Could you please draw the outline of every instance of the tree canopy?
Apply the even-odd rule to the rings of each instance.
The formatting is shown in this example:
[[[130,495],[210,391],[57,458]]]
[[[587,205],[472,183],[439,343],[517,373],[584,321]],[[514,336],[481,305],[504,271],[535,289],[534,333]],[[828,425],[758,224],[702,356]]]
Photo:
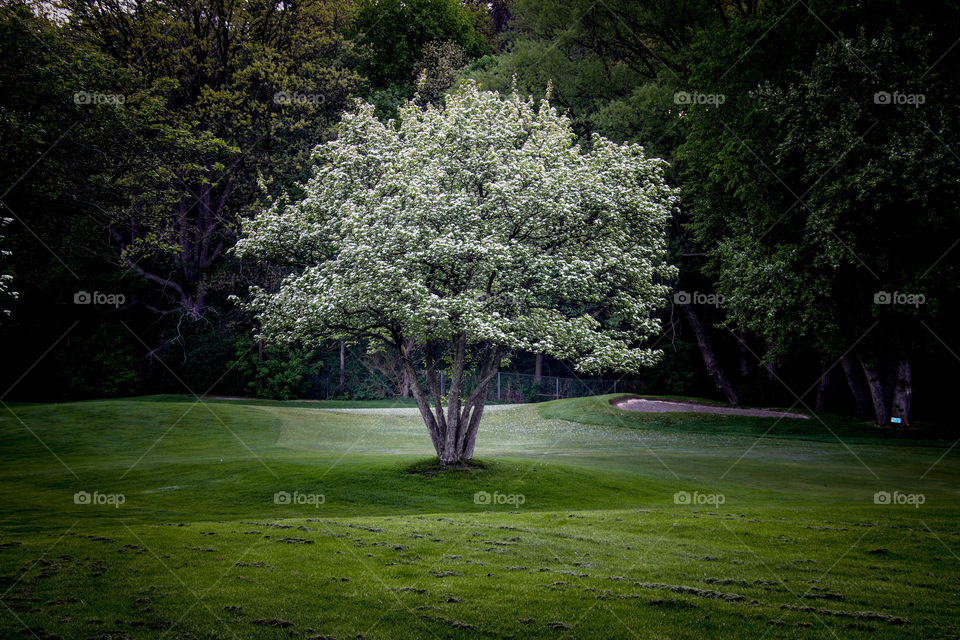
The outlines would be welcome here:
[[[516,92],[506,98],[468,82],[438,107],[405,103],[397,121],[379,122],[371,104],[361,103],[343,118],[338,137],[314,150],[317,166],[300,200],[281,199],[244,224],[238,255],[297,265],[276,291],[254,288],[248,305],[262,325],[264,337],[286,341],[365,338],[399,351],[413,380],[414,395],[444,464],[470,458],[489,383],[504,358],[517,349],[543,353],[572,362],[580,372],[633,371],[655,363],[660,353],[644,345],[661,327],[654,311],[664,303],[673,269],[666,263],[666,225],[678,196],[663,178],[663,161],[647,157],[639,145],[614,143],[595,135],[588,146],[578,144],[568,119],[543,100],[524,99]],[[424,392],[416,378],[408,341],[425,347],[428,370],[434,367],[440,346],[448,347],[452,372],[445,417],[439,388]],[[479,361],[480,374],[473,391],[461,402],[462,383],[471,351]]]

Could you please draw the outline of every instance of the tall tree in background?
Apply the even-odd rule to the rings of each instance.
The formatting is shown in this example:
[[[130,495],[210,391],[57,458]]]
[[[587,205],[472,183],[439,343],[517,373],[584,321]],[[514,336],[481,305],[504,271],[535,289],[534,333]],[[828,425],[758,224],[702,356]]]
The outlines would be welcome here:
[[[946,98],[957,75],[957,63],[939,59],[953,42],[936,28],[942,17],[904,9],[904,20],[894,20],[898,3],[888,3],[887,11],[874,20],[852,22],[848,8],[819,16],[851,33],[837,42],[811,14],[787,15],[783,31],[771,30],[760,43],[755,39],[780,17],[774,10],[703,40],[703,52],[725,51],[725,55],[702,58],[693,79],[727,98],[722,105],[691,108],[691,132],[685,146],[685,187],[694,205],[692,228],[702,247],[714,247],[708,269],[727,301],[727,322],[767,339],[772,359],[806,352],[821,365],[823,377],[832,365],[841,364],[858,407],[863,405],[863,379],[868,383],[876,423],[887,424],[891,415],[910,423],[913,362],[920,353],[930,355],[939,340],[921,322],[936,323],[942,305],[957,297],[954,261],[944,260],[960,231],[956,210],[957,184],[944,169],[957,161],[949,142],[957,133],[958,109]],[[746,56],[744,72],[722,74],[740,56]],[[774,51],[782,51],[776,65],[763,67]],[[909,21],[923,25],[906,28]]]
[[[513,32],[506,37],[508,45],[502,55],[477,61],[468,75],[492,88],[504,90],[516,75],[521,87],[535,87],[551,81],[556,88],[553,101],[571,117],[578,133],[586,139],[594,131],[615,140],[642,144],[649,152],[672,161],[685,136],[684,104],[677,104],[676,93],[689,87],[689,48],[706,26],[721,25],[728,17],[713,3],[705,1],[682,2],[664,1],[595,3],[570,0],[554,3],[519,0],[510,4],[515,16]],[[697,309],[690,302],[677,305],[688,325],[711,380],[729,402],[737,403],[740,399],[717,354],[711,311]],[[702,290],[709,282],[698,274],[702,251],[689,245],[682,232],[683,210],[679,209],[673,225],[672,261],[681,266],[678,289]],[[667,177],[677,179],[676,170],[668,167]],[[696,360],[680,366],[697,367]],[[675,343],[679,351],[687,351]]]
[[[936,338],[921,323],[938,324],[947,304],[958,296],[956,261],[947,257],[960,233],[960,219],[955,206],[960,188],[945,168],[959,163],[949,143],[960,130],[960,112],[947,97],[960,67],[951,60],[937,61],[944,42],[922,27],[901,32],[888,25],[879,33],[865,33],[824,46],[797,84],[763,97],[776,114],[785,136],[781,149],[805,168],[805,205],[791,214],[805,222],[797,253],[804,258],[785,267],[806,280],[824,285],[800,314],[779,320],[780,326],[801,322],[795,333],[820,341],[820,351],[834,360],[862,337],[852,355],[858,359],[869,384],[876,422],[885,425],[891,416],[908,425],[911,416],[913,367],[917,357],[938,347]],[[826,121],[813,117],[813,109],[825,109],[836,116]],[[745,282],[732,264],[727,270],[729,282]],[[764,330],[772,336],[777,329],[769,325]]]
[[[67,0],[69,27],[80,38],[94,40],[118,65],[131,68],[135,74],[125,91],[123,146],[114,145],[112,160],[104,169],[101,182],[112,192],[112,202],[100,208],[116,243],[120,266],[134,270],[166,293],[169,303],[159,310],[178,309],[192,319],[203,317],[211,295],[230,283],[230,269],[224,265],[224,252],[233,242],[237,216],[259,201],[258,177],[291,182],[308,158],[311,144],[329,127],[359,83],[350,43],[342,36],[347,21],[346,3],[315,0],[290,4],[224,2],[220,0],[150,0],[128,4],[107,3],[96,0]]]
[[[129,311],[103,305],[75,305],[76,296],[82,291],[125,292],[127,301],[132,303],[139,277],[108,262],[117,256],[101,220],[92,217],[115,200],[104,184],[105,166],[122,167],[122,156],[116,152],[125,137],[124,121],[133,112],[112,99],[129,88],[134,73],[101,51],[98,44],[69,32],[63,15],[39,10],[51,6],[12,1],[0,7],[0,134],[5,152],[0,155],[0,172],[5,178],[0,190],[0,216],[13,219],[5,229],[4,248],[13,251],[18,299],[15,312],[3,326],[5,388],[24,397],[57,399],[91,393],[106,395],[137,392],[137,372],[131,336],[112,320]],[[38,360],[62,336],[59,347]]]
[[[436,41],[428,43],[423,46],[421,58],[414,67],[412,74],[417,84],[417,95],[422,103],[429,103],[438,104],[446,91],[453,85],[458,73],[462,70],[466,63],[467,59],[466,53],[462,47],[450,41]]]
[[[570,0],[554,3],[520,0],[510,4],[514,17],[503,54],[478,60],[467,74],[494,89],[504,89],[516,73],[522,87],[555,82],[555,103],[568,111],[580,136],[597,133],[642,144],[675,164],[667,176],[682,183],[684,196],[672,232],[673,261],[680,267],[679,290],[722,293],[727,303],[713,308],[677,300],[716,388],[732,403],[744,397],[793,398],[782,383],[787,362],[806,386],[807,370],[819,373],[817,405],[825,408],[831,368],[841,368],[858,411],[873,403],[879,423],[890,410],[906,420],[914,366],[909,355],[879,352],[893,336],[911,335],[913,344],[903,349],[929,356],[936,340],[917,320],[936,323],[941,307],[957,297],[951,288],[931,290],[930,278],[951,283],[946,259],[931,269],[914,258],[911,239],[898,248],[886,230],[894,228],[919,241],[927,234],[944,239],[934,256],[946,254],[955,237],[952,220],[930,193],[953,194],[943,167],[951,165],[954,108],[929,96],[950,94],[936,83],[956,76],[949,29],[957,11],[949,6],[911,7],[897,0],[879,3],[866,13],[861,5],[812,1],[801,6],[785,0],[762,3],[734,3],[658,1],[595,3]],[[927,92],[929,102],[902,114],[902,105],[863,104],[861,94]],[[923,294],[930,302],[924,307],[873,305],[871,290]],[[915,212],[899,224],[887,218],[880,200]],[[845,352],[878,319],[878,330],[850,353]],[[838,37],[850,50],[841,73],[836,43]],[[921,153],[931,161],[899,167]],[[895,148],[905,152],[898,160],[887,157]],[[913,178],[921,166],[927,181]]]
[[[369,80],[368,97],[382,117],[393,117],[401,103],[413,95],[414,67],[431,56],[423,51],[426,45],[439,46],[446,42],[462,49],[466,58],[475,58],[491,50],[484,33],[489,29],[489,15],[486,8],[473,3],[447,0],[358,0],[353,7],[350,35],[364,55],[364,61],[358,69]]]
[[[4,325],[11,384],[56,338],[76,319],[81,320],[66,339],[71,349],[56,349],[19,384],[17,392],[74,394],[73,380],[95,379],[134,362],[124,380],[141,380],[144,389],[182,390],[159,360],[194,387],[206,388],[219,381],[235,392],[249,386],[234,375],[250,375],[250,367],[234,366],[249,344],[244,318],[223,296],[236,286],[269,281],[280,266],[264,265],[251,269],[223,253],[233,241],[237,217],[257,205],[263,195],[279,193],[306,179],[311,149],[326,137],[347,99],[366,86],[351,35],[356,3],[313,0],[294,3],[221,2],[217,0],[155,0],[115,3],[92,0],[66,0],[59,11],[32,0],[15,0],[0,6],[0,131],[6,153],[0,155],[0,167],[9,179],[0,192],[1,216],[12,218],[3,244],[15,254],[19,314]],[[125,293],[123,308],[72,305],[74,294],[84,289]],[[259,352],[267,360],[284,359],[279,348]],[[121,352],[134,357],[111,363],[103,354]],[[411,94],[415,79],[408,73],[401,90]],[[103,394],[94,381],[79,392]],[[256,389],[272,389],[257,371]],[[485,13],[471,9],[467,16],[482,23]],[[104,372],[90,369],[93,360],[102,361]],[[104,322],[118,330],[103,333]],[[272,369],[258,357],[253,363]]]

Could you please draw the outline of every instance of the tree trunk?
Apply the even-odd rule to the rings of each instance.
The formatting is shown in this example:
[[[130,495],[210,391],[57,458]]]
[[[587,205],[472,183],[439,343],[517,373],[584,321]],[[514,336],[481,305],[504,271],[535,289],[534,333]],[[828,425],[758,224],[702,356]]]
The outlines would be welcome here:
[[[830,372],[825,364],[821,364],[821,375],[818,381],[814,407],[816,412],[824,412],[826,405],[826,399],[827,391],[830,381]]]
[[[542,375],[543,353],[537,353],[535,361],[534,382],[536,384],[542,382]]]
[[[479,425],[485,406],[489,383],[483,386],[482,401],[476,406],[475,406],[471,415],[463,449],[463,458],[470,461],[473,457],[475,443]]]
[[[461,398],[467,361],[467,339],[465,335],[458,336],[453,343],[453,363],[446,412],[443,407],[436,367],[436,357],[433,351],[434,344],[424,345],[423,355],[426,366],[427,389],[423,388],[417,375],[412,356],[414,350],[412,341],[405,340],[399,335],[395,335],[393,343],[400,356],[404,372],[410,382],[410,388],[429,433],[439,461],[446,466],[458,465],[472,458],[478,429],[483,414],[490,383],[499,371],[500,361],[504,352],[500,347],[488,345],[483,349],[477,386],[465,400]],[[434,403],[434,407],[430,407],[430,398]]]
[[[850,357],[845,355],[841,360],[842,366],[844,370],[848,386],[855,401],[857,416],[866,416],[868,412],[869,403],[867,390],[864,385],[858,371]]]
[[[454,361],[447,400],[447,408],[446,429],[443,452],[439,456],[442,463],[446,465],[457,462],[462,457],[463,453],[461,442],[463,438],[463,432],[467,427],[461,417],[461,392],[463,376],[466,364],[466,348],[467,338],[465,334],[461,334],[454,341]]]
[[[343,396],[345,385],[345,342],[341,340],[339,346],[340,351],[339,353],[340,359],[339,366],[340,364],[339,373],[339,394]]]
[[[765,359],[767,360],[764,365],[767,373],[767,381],[774,382],[778,381],[777,368],[775,360],[769,357],[773,349],[773,345],[770,341],[766,341],[766,348]]]
[[[503,351],[497,347],[488,347],[486,356],[481,366],[478,385],[467,399],[462,414],[462,419],[467,423],[458,443],[462,459],[470,461],[473,457],[476,437],[485,406],[491,382],[497,376]]]
[[[894,387],[891,412],[893,417],[899,417],[901,420],[901,426],[908,426],[910,423],[910,416],[912,401],[912,360],[904,358],[899,360],[898,364],[896,382]]]
[[[861,361],[861,365],[865,375],[870,392],[875,416],[876,423],[881,426],[889,424],[890,413],[889,412],[889,404],[884,386],[882,377],[875,367],[869,366]]]
[[[412,350],[408,349],[405,341],[398,340],[396,344],[401,360],[402,365],[411,382],[410,388],[422,417],[426,426],[435,450],[439,453],[442,447],[439,429],[434,416],[430,408],[428,399],[421,386],[412,359]]]
[[[707,370],[717,387],[723,394],[728,402],[735,405],[739,404],[738,395],[721,368],[716,358],[705,331],[696,312],[690,304],[679,304],[694,333]]]
[[[401,381],[399,391],[399,398],[408,398],[411,394],[411,382],[410,375],[406,368],[402,368],[401,375]]]
[[[750,369],[748,357],[749,353],[746,341],[746,337],[743,331],[738,331],[737,334],[738,339],[737,343],[739,354],[739,372],[741,377],[746,377],[750,374]]]
[[[426,366],[425,371],[425,375],[430,393],[430,397],[434,403],[434,409],[436,417],[436,422],[441,434],[446,434],[446,419],[443,412],[443,405],[441,385],[442,381],[438,379],[434,354],[434,345],[428,342],[424,347],[424,357]],[[442,445],[438,453],[442,450]]]

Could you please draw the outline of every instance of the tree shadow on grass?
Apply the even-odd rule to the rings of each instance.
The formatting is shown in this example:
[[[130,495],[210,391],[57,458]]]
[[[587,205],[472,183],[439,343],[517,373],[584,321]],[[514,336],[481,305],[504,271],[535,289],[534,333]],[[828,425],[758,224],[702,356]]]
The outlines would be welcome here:
[[[417,475],[425,477],[431,477],[439,475],[451,476],[462,475],[475,475],[485,472],[495,472],[499,466],[495,463],[475,459],[468,462],[463,461],[453,465],[444,465],[436,458],[427,458],[402,467],[402,472],[406,474]]]

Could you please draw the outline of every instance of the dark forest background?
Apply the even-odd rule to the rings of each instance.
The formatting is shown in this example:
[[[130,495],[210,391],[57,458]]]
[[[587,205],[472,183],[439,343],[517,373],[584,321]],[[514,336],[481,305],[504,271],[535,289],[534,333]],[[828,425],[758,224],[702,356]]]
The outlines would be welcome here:
[[[571,117],[585,141],[594,131],[617,141],[637,142],[671,163],[670,179],[682,189],[681,208],[671,227],[672,260],[681,269],[673,298],[663,313],[662,364],[635,377],[644,391],[859,415],[880,423],[950,422],[958,377],[958,265],[960,257],[960,111],[958,103],[960,16],[956,3],[684,0],[493,0],[310,0],[287,2],[224,0],[67,0],[61,4],[5,2],[0,9],[0,250],[0,311],[0,400],[60,400],[158,393],[363,398],[406,394],[402,386],[382,383],[397,364],[386,357],[363,355],[363,345],[332,343],[321,351],[264,345],[254,341],[255,326],[230,297],[278,281],[284,266],[247,264],[232,255],[239,220],[309,176],[312,147],[333,135],[339,114],[358,96],[373,103],[386,119],[408,98],[437,103],[446,90],[471,77],[489,89],[545,95]],[[508,370],[572,377],[565,362],[518,353]]]

